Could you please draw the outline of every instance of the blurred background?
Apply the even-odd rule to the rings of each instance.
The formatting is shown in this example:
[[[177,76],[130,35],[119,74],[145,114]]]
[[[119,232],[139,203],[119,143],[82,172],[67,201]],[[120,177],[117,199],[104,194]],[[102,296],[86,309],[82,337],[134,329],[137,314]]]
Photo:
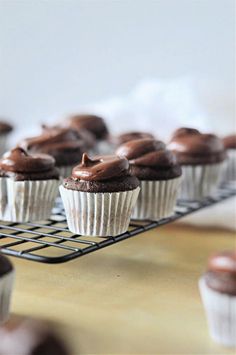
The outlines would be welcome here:
[[[235,132],[235,0],[61,0],[0,0],[0,115],[9,119],[18,126],[17,134],[23,135],[35,129],[36,125],[42,122],[54,122],[66,114],[81,111],[94,111],[105,115],[113,131],[119,131],[136,127],[155,130],[157,134],[166,135],[174,126],[186,124],[217,132],[221,134]],[[166,128],[160,128],[159,122],[166,121]]]

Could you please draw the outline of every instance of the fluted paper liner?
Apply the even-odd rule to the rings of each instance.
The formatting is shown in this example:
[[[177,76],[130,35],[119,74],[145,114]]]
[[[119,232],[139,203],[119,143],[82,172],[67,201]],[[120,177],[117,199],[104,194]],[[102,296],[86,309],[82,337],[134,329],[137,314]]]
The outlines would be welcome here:
[[[6,274],[0,277],[0,325],[6,321],[8,320],[9,314],[10,304],[12,291],[14,279],[14,269]]]
[[[214,290],[207,286],[206,282],[203,275],[199,282],[199,287],[201,296],[206,313],[210,334],[213,340],[222,345],[230,347],[236,347],[236,296],[221,293]]]
[[[139,187],[133,190],[121,192],[103,193],[96,193],[84,192],[66,189],[61,184],[60,191],[66,214],[69,231],[78,234],[92,236],[113,236],[118,235],[127,231],[129,225],[131,214],[137,199],[140,188]]]
[[[236,149],[231,149],[227,150],[227,156],[225,172],[224,177],[224,181],[236,181]]]
[[[20,222],[35,221],[49,218],[58,192],[59,181],[51,179],[52,180],[24,181],[16,181],[10,178],[0,177],[0,219],[5,221]]]
[[[221,181],[223,176],[225,163],[221,162],[222,163],[213,164],[190,166],[182,166],[182,176],[183,176],[179,195],[177,196],[181,199],[188,200],[200,200],[205,197],[209,197],[214,195]]]
[[[136,219],[145,220],[145,219],[156,220],[171,216],[174,212],[174,208],[176,204],[177,196],[178,189],[181,181],[181,176],[176,178],[167,180],[159,181],[141,181],[141,190],[139,195],[134,209],[132,214],[132,218]]]

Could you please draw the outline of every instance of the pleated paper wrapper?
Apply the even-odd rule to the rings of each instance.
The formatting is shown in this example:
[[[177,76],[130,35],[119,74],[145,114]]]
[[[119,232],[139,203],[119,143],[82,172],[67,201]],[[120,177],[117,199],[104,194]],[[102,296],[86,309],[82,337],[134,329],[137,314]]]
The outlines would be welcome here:
[[[59,180],[52,180],[24,181],[16,181],[10,178],[0,177],[0,219],[5,221],[18,222],[38,221],[49,218],[58,192]]]
[[[9,313],[11,297],[14,280],[14,273],[15,275],[14,269],[6,274],[0,277],[0,325],[4,323],[9,317]]]
[[[227,153],[228,159],[227,157],[225,172],[224,177],[224,181],[236,181],[236,149],[229,149],[228,151],[227,149]]]
[[[191,166],[182,166],[182,177],[183,175],[180,191],[178,198],[186,200],[200,200],[205,197],[209,197],[214,195],[222,180],[224,172],[225,162],[214,164],[201,165]]]
[[[133,190],[121,192],[103,193],[96,193],[84,192],[66,189],[61,184],[60,191],[66,214],[69,229],[72,233],[91,236],[113,236],[118,235],[127,231],[129,225],[131,214],[137,199],[140,188],[139,187]]]
[[[201,296],[206,313],[210,334],[213,340],[222,345],[229,347],[236,347],[236,296],[232,296],[215,291],[208,287],[205,280],[203,275],[199,282],[199,285]]]
[[[159,220],[163,218],[171,216],[174,212],[174,208],[176,204],[178,190],[181,182],[181,177],[160,181],[141,181],[141,190],[136,203],[132,216],[133,219],[138,219],[143,220],[147,219],[154,220]]]

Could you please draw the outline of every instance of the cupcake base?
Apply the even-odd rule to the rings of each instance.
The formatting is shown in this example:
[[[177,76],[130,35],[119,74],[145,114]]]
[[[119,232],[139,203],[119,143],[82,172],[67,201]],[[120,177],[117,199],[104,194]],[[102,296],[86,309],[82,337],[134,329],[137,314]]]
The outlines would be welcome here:
[[[233,296],[215,291],[208,287],[203,276],[199,281],[199,285],[201,296],[206,313],[210,332],[212,339],[218,343],[228,347],[236,347],[236,296]]]
[[[57,180],[22,181],[16,181],[10,178],[0,177],[0,219],[5,221],[18,222],[24,222],[41,220],[49,218],[58,192],[59,181]]]
[[[10,305],[12,289],[13,288],[14,276],[14,270],[12,270],[0,278],[0,325],[7,321],[9,314]]]
[[[179,195],[178,196],[179,199],[188,200],[200,200],[206,197],[209,197],[214,195],[219,185],[222,180],[223,172],[224,172],[225,162],[220,162],[222,163],[213,164],[190,166],[183,165],[182,168],[183,177]]]
[[[69,229],[72,233],[91,236],[115,236],[123,233],[128,230],[131,214],[137,199],[140,188],[139,187],[133,190],[123,192],[103,193],[96,193],[84,192],[66,189],[61,184],[60,191],[66,214],[68,226]]]
[[[144,219],[153,220],[159,220],[171,216],[174,212],[174,208],[176,204],[178,189],[181,182],[181,176],[176,178],[168,180],[158,181],[141,181],[141,190],[136,203],[134,210],[132,214],[132,218],[135,219],[146,220]]]

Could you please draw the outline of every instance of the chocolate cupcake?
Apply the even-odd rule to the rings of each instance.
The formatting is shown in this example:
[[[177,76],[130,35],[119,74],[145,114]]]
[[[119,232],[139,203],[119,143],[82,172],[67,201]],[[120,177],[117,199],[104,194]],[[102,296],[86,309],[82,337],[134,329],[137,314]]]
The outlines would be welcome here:
[[[4,256],[0,253],[0,326],[8,319],[9,315],[10,301],[11,297],[14,278],[14,270],[12,265],[9,259]],[[0,342],[1,344],[1,339]]]
[[[129,131],[131,132],[126,132],[119,135],[115,138],[116,145],[119,146],[132,140],[142,139],[149,138],[154,139],[154,136],[150,133],[138,131]]]
[[[129,169],[129,163],[127,159],[114,156],[96,156],[91,159],[84,153],[81,163],[73,169],[71,177],[64,180],[63,184],[60,188],[61,197],[64,204],[69,230],[74,233],[83,235],[100,236],[114,236],[126,232],[128,228],[131,214],[135,204],[140,189],[138,179],[130,174]]]
[[[59,175],[58,171],[55,167],[55,161],[53,157],[43,154],[30,154],[18,147],[4,154],[3,158],[0,161],[0,219],[13,222],[25,222],[45,219],[49,217],[56,197],[58,192],[59,179]]]
[[[33,319],[13,316],[10,320],[1,327],[0,328],[0,355],[69,355],[69,351],[63,341],[55,332],[50,325],[45,322]]]
[[[166,149],[165,144],[162,142],[147,138],[130,141],[120,146],[116,152],[117,155],[121,157],[125,157],[129,160],[130,164],[131,173],[135,175],[141,182],[141,190],[132,217],[136,219],[142,219],[158,220],[169,216],[173,214],[176,202],[177,194],[181,179],[181,169],[172,153]]]
[[[13,126],[10,124],[4,121],[0,121],[0,155],[1,155],[5,152],[6,148],[6,147],[8,136],[11,132],[13,130]]]
[[[206,311],[211,337],[217,342],[226,346],[236,346],[236,250],[232,251],[226,251],[212,256],[209,260],[207,272],[202,276],[199,282],[200,291],[203,303]]]
[[[223,143],[225,148],[227,152],[227,161],[225,174],[224,179],[227,181],[235,181],[236,179],[236,134],[232,134],[234,135],[230,135],[223,138]]]
[[[198,130],[189,128],[181,128],[176,131],[167,147],[176,155],[178,161],[182,168],[183,174],[183,179],[179,198],[189,200],[201,200],[202,198],[212,196],[221,182],[224,169],[224,162],[226,155],[222,141],[216,136],[212,134],[201,134]]]
[[[98,154],[108,154],[112,153],[113,145],[110,139],[108,128],[103,118],[95,115],[89,114],[78,114],[70,116],[67,120],[67,123],[71,128],[76,129],[79,133],[82,129],[89,132],[95,137],[96,141],[96,147],[95,149]]]
[[[56,165],[59,171],[61,177],[65,177],[70,176],[73,167],[78,164],[81,159],[83,153],[86,149],[88,147],[86,142],[84,140],[84,136],[80,133],[75,130],[66,128],[58,127],[53,127],[43,126],[43,131],[41,135],[31,138],[26,139],[19,143],[19,146],[31,153],[42,153],[50,155],[55,159]]]

